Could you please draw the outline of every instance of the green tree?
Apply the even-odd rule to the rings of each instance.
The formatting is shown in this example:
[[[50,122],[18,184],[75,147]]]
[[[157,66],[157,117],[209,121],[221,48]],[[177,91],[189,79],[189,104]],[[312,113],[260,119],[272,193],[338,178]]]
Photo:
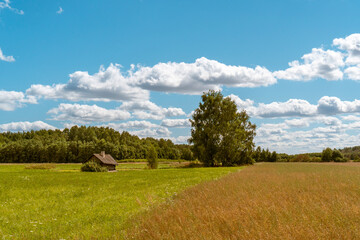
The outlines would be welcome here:
[[[158,164],[157,153],[155,148],[152,144],[148,149],[146,156],[148,163],[148,167],[151,169],[156,169],[158,168]]]
[[[332,159],[332,150],[331,148],[327,148],[322,151],[321,161],[326,162],[330,162]]]
[[[261,148],[259,145],[253,153],[253,158],[255,162],[260,162],[261,160]]]
[[[269,161],[270,162],[276,162],[278,160],[278,156],[276,152],[274,151],[273,151],[270,156]]]
[[[332,161],[337,162],[343,162],[344,160],[344,158],[342,154],[339,150],[335,149],[334,149],[332,153]]]
[[[249,121],[249,117],[245,111],[238,112],[235,102],[228,97],[224,98],[221,92],[211,90],[202,95],[202,101],[194,112],[192,121],[190,120],[192,128],[189,143],[193,144],[193,151],[195,156],[206,166],[227,166],[245,164],[250,164],[254,161],[251,158],[254,146],[253,139],[255,135],[255,130],[256,126]]]

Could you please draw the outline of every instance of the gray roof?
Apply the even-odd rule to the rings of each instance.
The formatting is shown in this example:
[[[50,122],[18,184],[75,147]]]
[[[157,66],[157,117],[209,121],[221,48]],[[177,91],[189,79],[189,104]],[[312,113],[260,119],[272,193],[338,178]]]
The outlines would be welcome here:
[[[113,158],[110,154],[105,154],[105,157],[104,157],[100,154],[94,154],[92,155],[99,159],[102,163],[112,165],[118,165],[118,164]]]

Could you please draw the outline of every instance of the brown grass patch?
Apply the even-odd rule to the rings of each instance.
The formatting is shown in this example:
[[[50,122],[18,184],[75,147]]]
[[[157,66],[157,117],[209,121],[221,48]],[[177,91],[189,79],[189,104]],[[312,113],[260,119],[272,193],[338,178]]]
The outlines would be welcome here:
[[[360,239],[360,168],[350,164],[282,163],[265,163],[248,167],[241,171],[234,173],[215,181],[205,183],[189,189],[179,195],[173,201],[158,207],[146,215],[133,219],[137,224],[128,229],[128,238],[139,239]]]
[[[39,169],[46,170],[53,169],[57,166],[54,164],[50,164],[50,163],[48,164],[35,164],[27,165],[26,164],[25,169]]]

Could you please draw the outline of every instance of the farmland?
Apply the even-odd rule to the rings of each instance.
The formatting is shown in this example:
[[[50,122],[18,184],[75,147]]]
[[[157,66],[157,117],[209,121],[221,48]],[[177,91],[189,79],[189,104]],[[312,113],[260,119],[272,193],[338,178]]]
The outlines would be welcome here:
[[[174,163],[161,163],[159,170],[145,170],[146,163],[119,164],[119,171],[115,173],[89,173],[79,172],[80,164],[7,164],[0,165],[0,233],[1,239],[56,239],[123,238],[126,225],[130,218],[172,198],[180,191],[190,186],[209,180],[215,179],[241,168],[174,168]]]
[[[159,170],[145,170],[146,163],[120,163],[117,173],[87,173],[79,172],[80,164],[0,164],[0,236],[4,239],[126,239],[130,238],[137,239],[360,239],[360,208],[360,163],[260,163],[238,170],[242,167],[228,168],[177,168],[180,163],[170,162],[161,162]]]
[[[360,233],[360,172],[360,163],[264,163],[247,167],[243,170],[226,176],[220,179],[198,185],[183,192],[172,202],[161,205],[138,217],[133,227],[128,231],[129,237],[137,239],[293,239],[360,239]]]

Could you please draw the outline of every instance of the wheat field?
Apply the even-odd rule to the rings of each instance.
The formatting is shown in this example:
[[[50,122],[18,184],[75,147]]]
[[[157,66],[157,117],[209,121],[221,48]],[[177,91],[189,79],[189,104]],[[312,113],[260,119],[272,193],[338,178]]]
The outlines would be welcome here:
[[[171,201],[157,207],[151,211],[132,220],[135,224],[128,230],[128,238],[137,239],[294,239],[360,239],[360,164],[284,163],[265,163],[247,167],[241,171],[226,176],[218,180],[204,183],[188,189]]]

